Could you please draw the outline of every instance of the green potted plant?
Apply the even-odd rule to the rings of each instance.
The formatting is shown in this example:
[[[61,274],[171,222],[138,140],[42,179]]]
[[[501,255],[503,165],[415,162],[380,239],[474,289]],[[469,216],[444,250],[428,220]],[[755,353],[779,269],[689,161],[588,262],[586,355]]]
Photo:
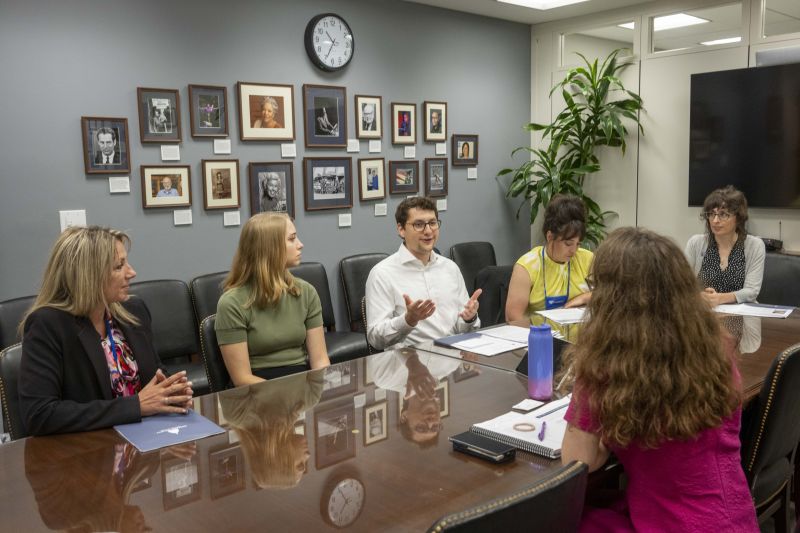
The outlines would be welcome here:
[[[642,100],[639,95],[624,88],[617,74],[628,65],[616,60],[622,48],[614,51],[599,64],[598,60],[590,61],[579,53],[584,65],[570,69],[565,78],[551,90],[550,96],[560,88],[566,106],[550,124],[530,123],[524,127],[529,131],[542,131],[542,141],[547,143],[543,148],[519,147],[512,152],[512,157],[519,151],[530,152],[530,159],[516,168],[505,168],[498,173],[498,177],[511,174],[506,196],[510,198],[522,197],[523,201],[517,212],[517,218],[526,201],[530,201],[530,223],[534,223],[540,208],[548,203],[553,195],[560,193],[572,194],[581,197],[588,209],[586,242],[593,246],[597,246],[606,234],[606,218],[617,214],[612,211],[603,211],[597,203],[584,193],[584,182],[587,176],[601,170],[596,151],[599,146],[619,147],[624,156],[628,131],[626,119],[634,124],[644,134],[638,113],[643,109]]]

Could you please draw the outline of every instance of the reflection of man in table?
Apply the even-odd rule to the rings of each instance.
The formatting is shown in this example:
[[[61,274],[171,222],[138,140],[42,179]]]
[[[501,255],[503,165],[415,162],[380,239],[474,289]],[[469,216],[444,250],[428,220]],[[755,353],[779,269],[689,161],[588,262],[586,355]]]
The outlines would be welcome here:
[[[97,130],[95,134],[96,145],[99,151],[95,152],[94,162],[98,165],[120,165],[120,155],[117,149],[117,133],[113,128],[103,127]]]
[[[370,103],[362,104],[362,131],[377,131],[377,128],[375,118],[375,104]]]
[[[282,193],[283,188],[281,178],[277,172],[262,172],[258,174],[261,193],[260,202],[260,212],[287,212],[287,203]]]
[[[166,176],[162,179],[161,184],[162,188],[158,192],[156,196],[159,197],[175,197],[179,196],[178,190],[173,187],[171,178],[168,176]]]
[[[430,132],[440,134],[441,132],[441,111],[437,109],[431,110],[430,121]]]

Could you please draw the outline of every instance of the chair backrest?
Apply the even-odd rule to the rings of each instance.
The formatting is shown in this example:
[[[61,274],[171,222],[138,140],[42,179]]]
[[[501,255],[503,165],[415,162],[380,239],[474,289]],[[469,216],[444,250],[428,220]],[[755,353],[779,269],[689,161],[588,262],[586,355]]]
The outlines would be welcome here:
[[[197,325],[188,286],[183,280],[155,280],[130,284],[130,293],[142,299],[149,309],[151,316],[151,323],[155,347],[159,356],[164,363],[169,363],[174,359],[181,359],[181,362],[188,362],[188,357],[199,352],[199,343]]]
[[[22,350],[21,342],[0,350],[0,400],[2,404],[4,429],[10,434],[12,440],[27,436],[20,411],[18,389],[18,382]]]
[[[215,329],[215,314],[206,317],[201,321],[200,328],[201,350],[201,356],[208,380],[211,392],[218,392],[229,388],[230,377],[224,362],[221,351],[218,344]]]
[[[504,265],[502,266],[489,266],[480,270],[475,279],[475,288],[481,288],[482,292],[478,299],[479,303],[478,312],[482,327],[489,326],[505,322],[505,308],[510,280],[512,275],[513,265]]]
[[[217,305],[219,299],[223,292],[222,284],[227,276],[229,271],[225,271],[196,277],[190,281],[190,292],[197,323],[200,324],[204,318],[216,313]]]
[[[752,490],[761,472],[774,475],[773,466],[780,462],[791,464],[795,450],[800,440],[800,342],[786,349],[775,358],[770,367],[758,397],[752,401],[749,407],[746,425],[742,430],[742,461],[745,474]],[[786,482],[788,477],[776,481]],[[772,492],[778,490],[781,486],[776,486]],[[792,470],[787,470],[789,477]]]
[[[362,329],[364,333],[367,345],[368,354],[373,354],[378,353],[381,351],[371,345],[367,336],[367,326],[366,303],[366,298],[364,295],[361,299],[361,303],[360,307],[361,311]]]
[[[584,503],[588,472],[587,465],[574,461],[559,469],[550,476],[527,488],[510,495],[504,496],[469,509],[442,517],[429,528],[429,533],[450,532],[459,532],[510,531],[522,529],[524,524],[529,524],[531,530],[569,532],[578,531]]]
[[[797,282],[800,277],[800,257],[786,254],[772,253],[767,253],[765,257],[764,273],[760,292],[757,298],[757,302],[769,304],[800,307],[800,286]]]
[[[471,295],[476,288],[476,277],[480,270],[486,267],[496,265],[496,258],[494,249],[492,244],[488,242],[467,242],[455,244],[450,248],[450,258],[454,261],[461,271],[469,295]]]
[[[35,301],[35,295],[7,300],[0,303],[0,350],[12,345],[21,341],[17,328],[23,316]]]
[[[389,255],[384,253],[366,253],[345,257],[340,262],[340,275],[351,331],[363,331],[361,308],[361,301],[365,294],[365,287],[368,276],[373,267]]]
[[[315,262],[309,262],[290,268],[290,272],[295,276],[311,284],[316,290],[320,298],[322,309],[323,325],[327,331],[335,331],[335,319],[327,275],[324,267],[321,263]]]

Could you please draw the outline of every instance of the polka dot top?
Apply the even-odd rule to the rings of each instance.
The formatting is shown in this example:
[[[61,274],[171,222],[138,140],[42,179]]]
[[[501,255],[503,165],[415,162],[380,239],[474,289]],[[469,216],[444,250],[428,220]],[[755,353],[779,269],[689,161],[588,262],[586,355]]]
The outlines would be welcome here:
[[[716,241],[712,238],[702,261],[698,277],[704,287],[710,287],[719,293],[725,293],[734,292],[742,289],[744,285],[746,268],[743,240],[738,240],[735,244],[729,255],[727,268],[723,270],[720,266],[720,256]]]

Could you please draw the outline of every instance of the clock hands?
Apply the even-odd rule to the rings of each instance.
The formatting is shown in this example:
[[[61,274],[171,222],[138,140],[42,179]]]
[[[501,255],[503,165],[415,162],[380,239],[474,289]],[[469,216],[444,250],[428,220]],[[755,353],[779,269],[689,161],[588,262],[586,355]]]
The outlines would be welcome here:
[[[331,38],[332,42],[331,41],[331,46],[328,51],[328,52],[325,57],[327,60],[327,58],[330,54],[332,50],[335,46],[337,43],[335,39],[333,38]],[[329,33],[328,36],[330,37]]]

